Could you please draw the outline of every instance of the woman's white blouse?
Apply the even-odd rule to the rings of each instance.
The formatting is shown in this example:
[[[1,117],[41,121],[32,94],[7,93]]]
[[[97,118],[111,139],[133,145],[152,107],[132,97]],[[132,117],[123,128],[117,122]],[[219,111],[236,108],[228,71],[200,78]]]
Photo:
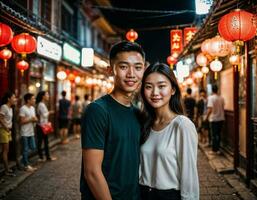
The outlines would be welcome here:
[[[37,112],[39,116],[39,124],[42,124],[40,125],[48,123],[48,120],[49,112],[45,104],[46,103],[40,102],[37,107]]]
[[[140,165],[140,177],[139,181],[141,185],[143,185],[162,190],[173,189],[180,190],[182,199],[193,200],[199,199],[199,184],[197,168],[197,151],[198,139],[196,129],[190,119],[182,115],[179,115],[172,120],[166,127],[159,131],[151,130],[149,137],[145,143],[141,146]]]

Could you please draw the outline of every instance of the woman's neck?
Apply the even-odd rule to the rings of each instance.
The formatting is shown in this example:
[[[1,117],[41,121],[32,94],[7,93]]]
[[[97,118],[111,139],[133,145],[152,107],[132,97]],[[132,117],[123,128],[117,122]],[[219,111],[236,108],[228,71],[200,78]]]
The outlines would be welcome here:
[[[170,110],[171,109],[163,108],[159,108],[161,109],[156,109],[155,112],[156,116],[154,121],[156,122],[154,123],[160,123],[169,121],[173,119],[177,114]]]

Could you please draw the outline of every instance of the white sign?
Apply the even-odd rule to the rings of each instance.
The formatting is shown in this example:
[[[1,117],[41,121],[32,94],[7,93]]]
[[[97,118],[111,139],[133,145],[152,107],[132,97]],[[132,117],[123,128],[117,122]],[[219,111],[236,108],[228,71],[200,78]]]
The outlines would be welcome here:
[[[81,54],[79,50],[72,46],[67,43],[64,43],[63,48],[63,58],[73,63],[78,65],[80,64],[80,60]]]
[[[200,15],[205,14],[207,14],[208,13],[211,6],[213,2],[213,0],[195,0],[196,14]]]
[[[37,53],[41,55],[45,56],[54,60],[59,61],[61,60],[62,53],[62,49],[61,46],[56,43],[50,41],[40,36],[38,36],[37,39]]]
[[[82,60],[81,65],[84,67],[88,67],[93,66],[94,62],[94,50],[91,48],[82,48]]]

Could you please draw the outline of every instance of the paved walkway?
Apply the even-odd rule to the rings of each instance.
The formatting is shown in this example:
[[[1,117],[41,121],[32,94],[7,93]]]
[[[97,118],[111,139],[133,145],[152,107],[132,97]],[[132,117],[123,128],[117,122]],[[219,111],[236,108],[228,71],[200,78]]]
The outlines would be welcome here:
[[[79,183],[81,159],[80,142],[79,140],[73,140],[67,145],[58,146],[54,153],[58,158],[58,160],[44,163],[38,165],[39,169],[35,173],[30,173],[21,171],[17,171],[18,176],[6,179],[6,182],[0,184],[0,195],[3,195],[8,192],[7,196],[2,199],[9,200],[80,200]],[[199,150],[198,159],[198,166],[200,185],[201,200],[236,200],[243,199],[252,200],[256,199],[244,186],[244,185],[237,180],[237,176],[233,175],[225,175],[226,178],[215,171],[210,165],[207,158],[201,150]],[[234,184],[234,188],[230,186]]]

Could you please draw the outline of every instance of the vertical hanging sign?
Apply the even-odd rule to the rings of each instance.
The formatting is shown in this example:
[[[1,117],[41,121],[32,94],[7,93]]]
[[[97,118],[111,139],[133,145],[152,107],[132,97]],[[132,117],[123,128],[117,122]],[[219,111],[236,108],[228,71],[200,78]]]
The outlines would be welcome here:
[[[182,36],[182,30],[177,29],[175,30],[171,30],[170,33],[171,50],[171,54],[175,53],[179,54],[183,49]]]
[[[193,37],[196,32],[197,32],[197,28],[195,27],[186,27],[188,28],[184,28],[184,46],[188,44]]]

